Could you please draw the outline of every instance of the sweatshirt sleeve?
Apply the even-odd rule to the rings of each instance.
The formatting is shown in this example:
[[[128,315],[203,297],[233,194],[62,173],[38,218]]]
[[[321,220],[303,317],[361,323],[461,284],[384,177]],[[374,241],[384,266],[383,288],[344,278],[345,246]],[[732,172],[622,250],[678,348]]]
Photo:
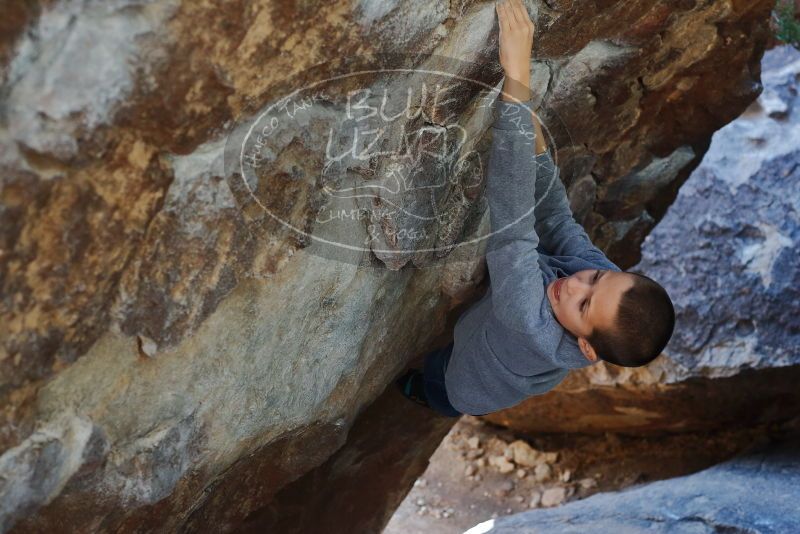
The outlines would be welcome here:
[[[537,249],[539,242],[535,227],[535,192],[537,168],[534,151],[535,131],[531,117],[532,102],[508,102],[497,99],[487,171],[486,194],[490,212],[490,234],[487,241],[486,256],[491,288],[492,312],[496,319],[506,327],[525,334],[534,334],[553,318],[546,308],[545,280],[538,263],[539,255]]]
[[[535,212],[536,220],[535,229],[543,249],[556,256],[565,255],[581,257],[603,268],[616,271],[622,271],[619,267],[609,260],[603,252],[593,244],[584,229],[574,218],[560,174],[560,168],[555,164],[549,150],[535,157],[537,169],[536,194],[536,207]]]

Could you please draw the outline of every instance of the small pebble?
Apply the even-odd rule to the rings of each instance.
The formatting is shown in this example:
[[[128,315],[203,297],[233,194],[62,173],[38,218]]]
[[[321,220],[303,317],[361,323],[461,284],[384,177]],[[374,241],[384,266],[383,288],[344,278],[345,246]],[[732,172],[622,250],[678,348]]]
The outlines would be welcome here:
[[[509,446],[507,442],[494,436],[488,440],[486,445],[488,449],[499,452],[500,451],[505,451],[506,447]]]
[[[551,477],[551,467],[547,464],[539,464],[535,469],[534,474],[537,482],[541,482],[545,481]]]
[[[560,480],[564,482],[568,482],[570,480],[571,472],[568,468],[566,470],[562,472],[560,476]]]
[[[509,473],[515,469],[515,465],[503,456],[493,456],[489,458],[489,464],[495,467],[502,473]]]
[[[560,504],[565,500],[566,496],[566,488],[558,486],[560,487],[547,488],[542,495],[541,504],[546,507],[556,506]]]
[[[527,474],[525,470],[523,469],[517,469],[516,474],[517,477],[520,478],[524,478],[526,475]]]
[[[475,449],[467,451],[465,457],[470,460],[476,459],[484,454],[484,449],[480,448],[476,449]]]
[[[532,448],[529,444],[522,440],[516,440],[509,445],[508,450],[511,450],[513,461],[518,465],[529,467],[533,467],[542,461],[538,451]]]

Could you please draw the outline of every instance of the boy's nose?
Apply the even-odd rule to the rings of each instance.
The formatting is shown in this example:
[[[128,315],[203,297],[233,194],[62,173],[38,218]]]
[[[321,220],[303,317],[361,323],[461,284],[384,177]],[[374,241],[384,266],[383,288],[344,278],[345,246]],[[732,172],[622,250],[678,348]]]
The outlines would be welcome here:
[[[586,288],[583,286],[589,286],[577,277],[573,275],[568,277],[565,281],[564,285],[567,289],[567,295],[571,297]]]
[[[566,296],[572,297],[574,290],[575,277],[574,276],[570,276],[565,279],[565,280],[563,285],[565,290],[564,292],[568,295]]]

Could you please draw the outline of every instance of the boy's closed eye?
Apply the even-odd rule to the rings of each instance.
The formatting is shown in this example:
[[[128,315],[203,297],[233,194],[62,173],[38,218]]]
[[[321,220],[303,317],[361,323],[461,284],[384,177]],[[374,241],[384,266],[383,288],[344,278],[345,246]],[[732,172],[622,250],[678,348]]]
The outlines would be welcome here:
[[[588,308],[591,298],[591,297],[587,298],[583,298],[581,302],[580,307],[581,313],[585,315],[586,311]],[[598,279],[600,278],[605,271],[602,271],[598,269],[595,273],[592,278],[592,284],[596,284]]]

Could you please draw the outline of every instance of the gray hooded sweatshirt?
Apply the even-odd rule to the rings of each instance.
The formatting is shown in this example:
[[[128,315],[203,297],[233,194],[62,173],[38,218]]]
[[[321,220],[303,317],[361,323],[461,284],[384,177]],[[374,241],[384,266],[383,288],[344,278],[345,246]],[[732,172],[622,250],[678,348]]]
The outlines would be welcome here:
[[[548,151],[538,155],[534,153],[535,131],[531,117],[532,100],[523,103],[509,102],[498,99],[495,108],[487,173],[486,195],[488,200],[491,232],[486,245],[486,260],[491,284],[485,295],[462,314],[455,325],[453,350],[445,374],[445,386],[451,405],[463,414],[482,415],[516,405],[528,397],[547,392],[561,382],[571,369],[586,367],[592,363],[580,351],[575,337],[557,322],[545,289],[552,280],[586,269],[622,270],[594,246],[582,226],[574,220],[559,171]]]

